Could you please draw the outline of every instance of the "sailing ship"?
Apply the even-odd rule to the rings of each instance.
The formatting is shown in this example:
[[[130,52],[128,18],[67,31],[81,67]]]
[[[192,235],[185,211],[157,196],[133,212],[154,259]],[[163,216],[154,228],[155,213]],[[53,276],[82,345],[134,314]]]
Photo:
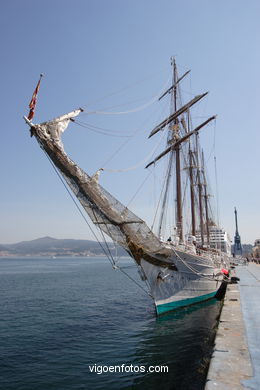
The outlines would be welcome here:
[[[159,160],[167,157],[167,166],[162,199],[162,207],[156,233],[140,218],[121,203],[101,186],[98,179],[98,174],[91,176],[84,171],[66,154],[61,139],[61,135],[67,127],[84,110],[78,109],[49,121],[39,124],[32,123],[40,80],[34,93],[30,106],[30,114],[24,118],[30,127],[30,131],[76,197],[96,227],[103,233],[112,239],[114,243],[124,248],[133,259],[138,269],[142,280],[146,282],[158,315],[215,297],[223,282],[223,273],[221,269],[227,266],[227,257],[218,250],[210,248],[210,226],[214,226],[214,221],[210,214],[209,198],[204,165],[204,157],[199,145],[199,132],[210,122],[214,120],[214,115],[193,129],[191,119],[191,107],[206,96],[207,92],[196,96],[184,105],[179,106],[181,101],[179,97],[181,81],[185,78],[190,71],[179,77],[175,60],[172,59],[173,74],[171,86],[159,97],[159,101],[168,95],[171,100],[171,111],[169,116],[155,127],[150,133],[149,138],[162,131],[168,131],[166,149],[145,166],[147,168],[156,165]],[[175,184],[175,204],[176,214],[175,225],[167,240],[163,238],[162,230],[167,215],[166,208],[172,180]],[[189,179],[189,192],[191,221],[189,230],[185,235],[184,228],[183,195],[182,181],[183,174]],[[195,239],[199,236],[200,240]]]

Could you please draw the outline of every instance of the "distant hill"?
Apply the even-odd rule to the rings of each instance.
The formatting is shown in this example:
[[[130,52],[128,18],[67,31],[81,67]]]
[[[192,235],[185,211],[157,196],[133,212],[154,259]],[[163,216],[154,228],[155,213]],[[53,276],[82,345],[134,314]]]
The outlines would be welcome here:
[[[44,237],[29,241],[23,241],[18,243],[12,244],[8,244],[0,245],[0,256],[100,256],[105,255],[99,243],[95,241],[88,240],[66,239],[57,239],[50,237]],[[116,249],[114,243],[108,243],[108,247],[113,255],[116,251],[118,255],[126,255],[126,253],[121,247]]]
[[[66,239],[57,239],[48,236],[29,241],[24,241],[13,244],[0,244],[0,256],[71,256],[103,256],[104,253],[99,243],[95,241],[88,240]],[[108,243],[109,249],[113,255],[117,254],[121,256],[127,255],[126,251],[123,248],[117,247],[117,249],[113,243]],[[242,245],[244,255],[250,254],[252,251],[252,245],[248,244]],[[101,246],[105,247],[104,242]]]

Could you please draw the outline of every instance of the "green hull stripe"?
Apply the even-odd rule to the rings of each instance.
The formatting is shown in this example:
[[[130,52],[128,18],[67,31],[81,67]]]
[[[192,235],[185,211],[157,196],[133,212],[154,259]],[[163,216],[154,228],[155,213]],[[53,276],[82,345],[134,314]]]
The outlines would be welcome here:
[[[156,308],[157,314],[159,315],[166,312],[177,309],[183,307],[187,306],[207,300],[214,297],[216,295],[216,291],[213,292],[208,294],[207,294],[191,298],[188,298],[183,300],[170,302],[168,303],[157,305]]]

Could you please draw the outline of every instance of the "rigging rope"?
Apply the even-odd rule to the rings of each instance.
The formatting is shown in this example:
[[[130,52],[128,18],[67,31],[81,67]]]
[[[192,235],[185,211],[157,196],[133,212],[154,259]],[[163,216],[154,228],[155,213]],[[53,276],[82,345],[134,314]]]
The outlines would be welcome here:
[[[213,140],[213,144],[211,150],[209,154],[209,157],[208,157],[206,162],[207,164],[210,159],[213,153],[215,154],[216,146],[216,119],[214,119],[214,127]]]
[[[73,202],[82,217],[87,224],[91,232],[97,241],[102,250],[110,262],[113,269],[117,270],[118,269],[119,270],[140,288],[149,296],[153,298],[153,296],[140,285],[137,281],[124,271],[121,267],[117,266],[107,242],[104,235],[103,231],[99,228],[100,231],[106,247],[106,249],[105,249],[92,228],[82,211],[79,206],[75,200],[62,176],[59,172],[54,164],[44,149],[43,149],[46,156],[66,190]],[[96,220],[97,220],[96,214],[95,214],[94,210],[92,210],[95,216]],[[135,263],[134,265],[137,267]],[[106,251],[107,248],[107,253]]]
[[[152,298],[154,298],[151,293],[150,293],[143,288],[138,282],[123,270],[122,268],[118,267],[119,270],[125,275],[133,282],[139,287],[147,294]]]
[[[117,154],[121,151],[120,150],[124,148],[130,140],[132,138],[133,138],[140,129],[141,128],[142,128],[144,124],[147,120],[147,117],[138,128],[133,132],[132,136],[125,140],[113,154],[101,165],[103,166],[107,165],[115,156]],[[161,139],[160,138],[158,145],[159,147],[161,140]]]
[[[219,200],[218,183],[218,176],[217,167],[216,156],[214,156],[215,175],[216,194],[216,204],[217,218],[217,222],[218,226],[220,225],[219,212]]]
[[[102,245],[94,231],[88,221],[77,203],[74,198],[64,180],[54,164],[48,155],[44,150],[45,153],[54,170],[62,183],[73,202],[80,214],[84,220],[87,224],[91,232],[97,241],[104,253],[108,258],[112,266],[116,265],[115,264],[115,262],[111,254],[111,258],[109,255],[112,253],[110,251],[107,253],[105,249]]]
[[[137,169],[138,168],[141,166],[143,166],[153,155],[160,145],[164,137],[164,135],[162,132],[161,138],[160,138],[158,143],[157,144],[147,156],[139,162],[133,166],[127,167],[129,168],[119,169],[113,169],[103,168],[104,171],[113,172],[125,172]]]
[[[126,207],[128,208],[129,206],[137,195],[143,186],[150,176],[151,174],[151,172],[149,172],[146,177],[138,188],[134,195],[132,197],[129,201]]]
[[[99,110],[88,112],[85,113],[87,114],[93,114],[112,115],[121,115],[125,114],[134,113],[142,110],[148,107],[157,101],[161,94],[161,89],[159,93],[155,96],[148,102],[140,106],[130,110],[118,112],[102,111],[97,111]],[[168,82],[167,83],[168,85]]]
[[[166,169],[166,173],[165,173],[163,182],[161,188],[161,190],[157,204],[157,205],[151,228],[152,232],[154,230],[154,226],[156,221],[158,212],[162,202],[163,195],[165,191],[167,183],[167,177],[169,173],[170,170],[169,161],[168,161]],[[159,225],[159,229],[160,231],[160,227]]]
[[[138,107],[136,107],[130,110],[124,111],[115,112],[107,111],[101,111],[97,110],[88,112],[86,112],[82,115],[90,114],[94,114],[111,115],[118,115],[127,114],[140,111],[151,105],[156,102],[164,91],[168,84],[171,79],[171,75],[170,77],[168,77],[167,81],[157,94],[150,100],[146,103]],[[109,96],[116,94],[117,92],[110,94]],[[86,107],[88,105],[86,105],[82,107]]]
[[[195,274],[203,278],[208,280],[212,280],[212,277],[216,277],[215,276],[213,273],[211,278],[210,279],[210,275],[206,275],[200,272],[199,272],[189,265],[185,260],[180,257],[172,245],[172,248],[175,254],[183,264]]]
[[[91,131],[108,136],[118,137],[125,138],[129,138],[133,135],[126,135],[116,134],[116,132],[111,130],[111,131],[107,129],[96,127],[96,126],[85,123],[78,120],[72,120],[72,122],[84,128],[86,128]]]

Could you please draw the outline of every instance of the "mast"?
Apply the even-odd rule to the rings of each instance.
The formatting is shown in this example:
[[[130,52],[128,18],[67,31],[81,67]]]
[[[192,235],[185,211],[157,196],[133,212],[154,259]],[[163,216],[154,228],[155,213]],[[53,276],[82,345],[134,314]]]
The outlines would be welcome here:
[[[204,153],[202,150],[202,170],[204,182],[204,196],[205,208],[206,226],[207,241],[208,247],[210,244],[210,237],[209,224],[209,220],[208,203],[208,198],[209,196],[207,192],[207,185],[205,172],[204,157]]]
[[[190,169],[189,173],[191,184],[190,191],[191,197],[192,221],[192,234],[196,235],[195,191],[194,174],[194,166],[197,166],[197,183],[199,191],[200,219],[201,239],[204,245],[203,224],[203,199],[201,177],[201,172],[199,168],[198,132],[217,116],[212,116],[192,130],[190,128],[190,123],[188,123],[188,130],[184,118],[178,119],[181,115],[186,113],[189,121],[189,109],[195,104],[208,94],[208,92],[198,95],[178,109],[177,92],[177,88],[180,82],[189,72],[184,73],[184,75],[178,78],[177,66],[174,58],[172,58],[173,74],[173,81],[172,85],[159,99],[171,92],[171,103],[172,111],[169,116],[152,130],[148,138],[153,136],[168,125],[168,131],[167,148],[144,167],[147,168],[154,164],[167,154],[170,154],[166,176],[165,188],[162,203],[161,213],[159,223],[159,236],[161,233],[162,225],[165,215],[166,204],[168,197],[170,180],[172,175],[173,163],[175,156],[175,178],[176,200],[176,204],[175,221],[180,242],[184,242],[183,221],[182,186],[181,147],[183,143],[187,141],[191,136],[195,135],[196,139],[196,145],[197,151],[194,152],[190,151]],[[180,131],[180,122],[184,130],[184,133]]]
[[[183,224],[182,203],[182,196],[181,177],[181,173],[180,150],[180,145],[178,144],[175,149],[176,163],[176,222],[178,235],[181,242],[183,242]],[[177,110],[177,85],[176,87],[177,80],[177,68],[176,63],[174,58],[173,61],[174,83],[175,85],[173,89],[174,97],[174,112],[178,111]],[[175,117],[174,122],[173,140],[179,139],[179,130],[178,119]]]
[[[196,225],[195,206],[195,201],[194,186],[193,167],[193,153],[190,147],[189,149],[189,168],[190,186],[190,191],[191,209],[191,219],[192,225],[191,234],[194,236],[196,236]]]
[[[165,218],[166,208],[169,193],[170,185],[172,174],[173,160],[174,154],[173,150],[169,149],[170,153],[167,170],[166,175],[166,180],[162,203],[160,216],[158,230],[158,236],[161,237],[164,218]],[[173,69],[173,83],[172,87],[167,90],[158,100],[159,100],[164,96],[169,93],[171,93],[171,105],[172,107],[176,105],[177,104],[173,102],[176,101],[176,87],[177,85]],[[171,145],[174,141],[173,131],[170,130],[174,130],[170,126],[170,128],[167,139],[167,143]],[[146,166],[146,168],[152,164],[152,162]],[[171,62],[172,67],[173,66],[173,62]]]
[[[176,193],[177,213],[177,217],[176,215],[178,234],[181,242],[183,242],[183,225],[182,204],[182,198],[181,177],[181,173],[180,152],[180,147],[178,146],[176,150]]]
[[[198,188],[199,206],[199,211],[200,225],[201,243],[202,247],[204,244],[204,235],[203,216],[203,211],[202,192],[201,173],[200,163],[199,159],[199,155],[198,136],[198,132],[196,135],[196,148],[197,166],[198,164],[197,172]]]
[[[165,214],[166,209],[166,205],[168,197],[173,165],[174,157],[175,152],[175,164],[176,186],[176,218],[177,234],[179,238],[180,242],[183,242],[182,209],[182,200],[181,177],[180,148],[180,144],[178,142],[180,138],[179,131],[179,120],[177,116],[170,120],[169,126],[168,145],[170,145],[167,150],[167,154],[169,151],[170,153],[169,161],[166,176],[166,181],[164,194],[163,198],[160,218],[158,231],[159,237],[161,236],[162,226]],[[171,92],[171,99],[172,109],[175,114],[177,110],[177,87],[178,83],[187,73],[182,77],[178,80],[177,72],[177,68],[176,64],[175,59],[172,59],[173,73],[173,83],[172,87],[168,90],[166,92],[163,96],[167,93]],[[146,167],[150,166],[153,162],[150,162]],[[174,113],[170,115],[173,117]]]

